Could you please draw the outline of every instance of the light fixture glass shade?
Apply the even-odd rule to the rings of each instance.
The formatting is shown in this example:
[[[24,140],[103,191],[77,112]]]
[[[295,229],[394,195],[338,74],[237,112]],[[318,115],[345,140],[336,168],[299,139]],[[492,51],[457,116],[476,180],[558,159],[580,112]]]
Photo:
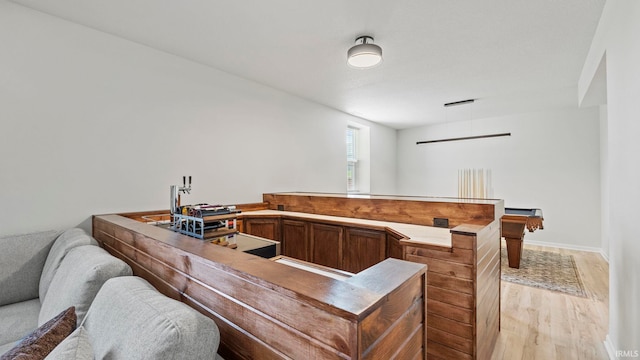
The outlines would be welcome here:
[[[382,59],[382,50],[380,46],[366,42],[369,40],[373,40],[373,38],[367,36],[363,36],[356,39],[356,42],[361,41],[361,43],[355,45],[348,50],[348,57],[347,61],[350,66],[357,68],[369,68],[378,65]]]

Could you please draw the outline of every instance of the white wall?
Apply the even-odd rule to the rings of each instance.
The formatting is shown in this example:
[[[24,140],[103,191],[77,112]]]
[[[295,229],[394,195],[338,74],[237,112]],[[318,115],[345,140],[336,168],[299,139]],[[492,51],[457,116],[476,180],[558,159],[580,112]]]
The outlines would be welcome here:
[[[608,163],[605,176],[609,182],[608,203],[603,205],[609,212],[608,236],[609,246],[610,295],[609,300],[609,332],[606,343],[611,358],[638,357],[640,353],[640,256],[640,244],[635,226],[637,222],[637,209],[640,202],[640,163],[637,158],[640,153],[640,100],[640,37],[640,2],[633,0],[607,1],[582,73],[580,95],[588,94],[593,86],[598,86],[597,68],[606,60],[606,84]]]
[[[92,214],[169,208],[169,185],[178,183],[183,175],[193,175],[193,191],[183,202],[235,203],[258,202],[264,192],[291,191],[346,192],[346,158],[345,131],[348,120],[370,125],[373,147],[371,185],[374,192],[394,192],[395,186],[395,131],[210,68],[1,0],[0,5],[0,183],[0,235],[88,224]]]
[[[370,152],[371,168],[370,189],[371,193],[376,194],[396,194],[397,148],[397,131],[380,130],[380,126],[374,126],[376,123],[370,123],[370,143],[371,147]]]
[[[600,176],[601,186],[601,202],[602,206],[601,211],[601,229],[602,251],[603,256],[608,260],[610,251],[610,243],[609,238],[610,234],[609,191],[610,187],[609,176],[608,130],[607,107],[605,104],[600,107],[600,162],[601,172]]]
[[[401,194],[419,194],[457,197],[458,169],[471,168],[492,169],[493,198],[505,199],[505,207],[542,208],[544,216],[544,230],[526,234],[526,239],[530,242],[553,244],[576,248],[600,249],[599,111],[597,106],[586,109],[533,113],[514,116],[453,122],[399,131],[398,140],[398,189]],[[416,145],[417,141],[451,138],[510,132],[512,136]]]

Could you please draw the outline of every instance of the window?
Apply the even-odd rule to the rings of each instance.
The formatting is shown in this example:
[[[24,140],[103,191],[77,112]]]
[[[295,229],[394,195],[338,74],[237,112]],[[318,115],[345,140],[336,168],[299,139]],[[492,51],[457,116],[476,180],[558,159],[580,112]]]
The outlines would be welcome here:
[[[357,150],[358,142],[358,138],[359,132],[357,128],[348,125],[346,133],[347,157],[347,191],[349,192],[358,191],[357,182],[357,175],[358,169],[357,165],[358,159],[358,148]]]
[[[355,123],[349,123],[346,130],[346,139],[347,181],[347,192],[369,193],[370,189],[370,162],[369,127]]]

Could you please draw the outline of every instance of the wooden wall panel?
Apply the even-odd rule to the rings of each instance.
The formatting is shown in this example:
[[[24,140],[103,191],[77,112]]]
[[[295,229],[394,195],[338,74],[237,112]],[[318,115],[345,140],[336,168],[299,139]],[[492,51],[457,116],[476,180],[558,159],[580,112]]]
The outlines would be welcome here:
[[[501,269],[500,246],[500,222],[499,219],[479,231],[477,236],[478,248],[478,258],[476,288],[477,286],[477,318],[482,320],[477,322],[477,331],[478,335],[476,343],[476,349],[478,358],[490,358],[500,330],[500,283]]]
[[[474,260],[475,256],[474,250],[452,247],[448,252],[433,250],[426,248],[413,246],[411,247],[407,247],[407,254],[424,258],[436,258],[447,261],[459,263],[472,265]],[[453,241],[453,235],[452,238]]]
[[[427,358],[430,360],[453,360],[451,359],[460,360],[471,360],[476,358],[473,355],[456,350],[451,347],[441,344],[437,342],[433,342],[428,344],[427,353]]]
[[[362,321],[360,340],[361,346],[366,349],[370,347],[395,323],[403,316],[405,316],[404,312],[417,306],[422,306],[422,310],[424,310],[423,294],[424,292],[424,285],[419,278],[406,284],[401,288],[394,292],[392,298],[369,315]],[[420,323],[424,317],[424,311],[420,314]]]
[[[411,308],[404,312],[398,321],[391,325],[385,333],[379,340],[364,348],[362,359],[367,360],[389,359],[399,350],[392,344],[403,343],[418,329],[423,327],[424,306],[422,302],[415,302]]]
[[[442,260],[435,258],[431,258],[429,266],[429,273],[432,274],[434,273],[452,276],[457,278],[473,280],[474,276],[473,272],[474,268],[472,264],[465,264],[455,263],[450,261]]]
[[[427,336],[429,340],[433,343],[445,344],[449,347],[455,350],[468,354],[473,354],[473,349],[474,345],[472,336],[458,336],[448,331],[445,331],[435,327],[430,326],[427,330],[428,334]]]
[[[449,304],[436,300],[432,298],[429,298],[428,306],[428,310],[430,314],[447,314],[447,318],[455,321],[467,324],[471,324],[475,315],[474,309],[457,306],[453,306]]]
[[[472,339],[474,331],[472,324],[472,321],[468,322],[461,322],[438,314],[429,313],[428,318],[429,329],[433,329],[445,331],[448,334],[469,339]],[[440,342],[441,344],[445,340],[445,344],[447,339],[441,338]]]
[[[475,290],[475,285],[474,280],[457,278],[453,276],[448,275],[444,275],[436,273],[430,273],[428,279],[428,285],[440,288],[445,289],[455,290],[461,293],[473,295]]]
[[[320,193],[315,195],[302,193],[296,194],[273,193],[275,194],[263,194],[263,201],[269,204],[269,209],[277,210],[279,205],[286,211],[299,212],[394,222],[433,226],[433,218],[449,218],[449,228],[464,224],[472,224],[485,225],[493,221],[496,215],[496,210],[491,200],[484,203],[473,202],[447,201],[440,201],[436,198],[426,201],[422,199],[407,197],[398,197],[399,201],[392,198],[359,198],[331,195],[322,196]],[[398,204],[401,200],[402,208],[398,210]]]
[[[423,347],[424,339],[426,335],[424,332],[424,327],[420,327],[415,329],[414,333],[409,336],[406,341],[398,352],[389,358],[391,360],[420,359],[424,359],[426,355],[425,350],[427,350]]]
[[[461,226],[452,230],[452,248],[447,251],[405,240],[405,259],[429,265],[427,309],[428,313],[427,328],[427,345],[429,357],[437,359],[465,358],[485,359],[490,357],[499,332],[500,304],[500,246],[499,221],[494,221],[486,226],[470,225]]]

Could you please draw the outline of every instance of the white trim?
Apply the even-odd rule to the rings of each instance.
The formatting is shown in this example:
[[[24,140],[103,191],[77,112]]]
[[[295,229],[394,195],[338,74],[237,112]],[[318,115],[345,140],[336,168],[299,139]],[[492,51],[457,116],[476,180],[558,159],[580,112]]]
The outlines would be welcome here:
[[[608,255],[603,251],[605,250],[600,250],[600,254],[607,263],[608,265],[609,263],[609,259]]]
[[[604,342],[603,342],[608,356],[610,360],[616,360],[617,358],[615,354],[615,347],[614,347],[610,337],[608,333],[607,335]]]
[[[575,245],[560,243],[555,243],[538,241],[530,240],[525,240],[524,242],[525,246],[527,244],[539,246],[544,246],[558,248],[573,250],[593,252],[597,252],[598,253],[603,254],[602,248],[595,247],[591,247]]]

